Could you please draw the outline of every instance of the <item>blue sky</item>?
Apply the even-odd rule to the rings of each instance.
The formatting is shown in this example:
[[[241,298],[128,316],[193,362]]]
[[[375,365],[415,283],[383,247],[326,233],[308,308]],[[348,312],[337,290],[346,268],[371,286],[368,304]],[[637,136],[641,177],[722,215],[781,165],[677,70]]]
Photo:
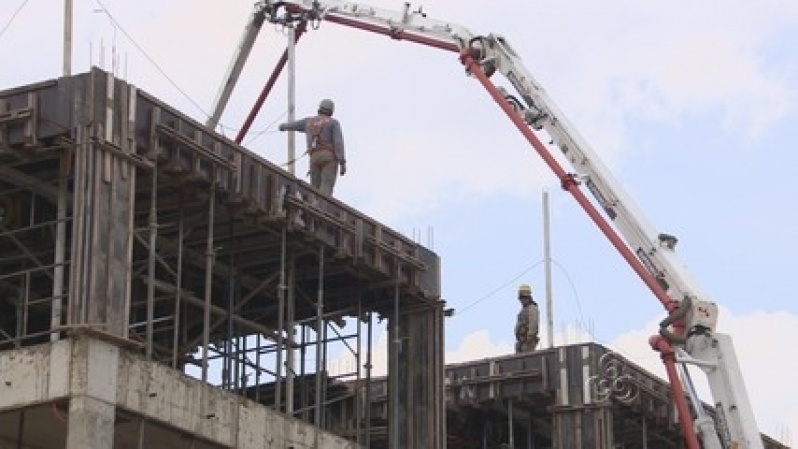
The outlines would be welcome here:
[[[721,329],[734,337],[762,431],[798,444],[798,405],[789,396],[798,364],[789,354],[789,343],[798,339],[798,301],[795,290],[798,213],[794,180],[798,150],[798,4],[787,0],[681,2],[653,1],[492,2],[429,0],[422,4],[431,18],[462,24],[475,33],[498,32],[508,39],[533,73],[657,229],[679,236],[678,252],[706,292],[722,306]],[[442,258],[444,299],[459,312],[447,322],[447,356],[450,362],[504,354],[512,350],[517,284],[531,283],[541,298],[544,288],[541,191],[548,188],[551,197],[556,343],[590,338],[611,346],[644,365],[658,367],[657,355],[647,349],[646,340],[663,316],[660,306],[541,161],[476,81],[465,76],[454,55],[328,24],[302,38],[297,50],[297,114],[311,114],[321,97],[334,98],[348,148],[349,171],[335,189],[338,197],[367,214],[427,244],[431,228],[436,251]],[[91,63],[104,66],[203,122],[254,1],[175,0],[134,4],[123,0],[75,0],[75,72],[86,71]],[[58,76],[61,72],[61,11],[52,0],[2,0],[0,11],[0,89]],[[287,41],[281,30],[265,25],[222,123],[233,136]],[[274,131],[285,115],[286,86],[279,82],[245,143],[250,149],[280,164],[286,160],[284,135]],[[376,0],[368,3],[390,9],[402,8],[400,1]],[[296,172],[305,173],[307,160],[301,160]],[[120,27],[100,11],[104,5]]]

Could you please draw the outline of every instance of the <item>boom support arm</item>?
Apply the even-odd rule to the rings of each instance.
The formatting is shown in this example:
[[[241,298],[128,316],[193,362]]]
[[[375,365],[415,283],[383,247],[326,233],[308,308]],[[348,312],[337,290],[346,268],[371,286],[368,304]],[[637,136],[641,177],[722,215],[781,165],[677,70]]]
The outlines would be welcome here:
[[[676,346],[687,355],[677,361],[699,365],[707,373],[719,418],[718,434],[727,447],[758,449],[763,447],[729,336],[715,334],[718,307],[709,300],[677,256],[675,250],[677,239],[670,235],[656,232],[600,159],[550,98],[543,88],[526,69],[520,58],[505,38],[495,34],[479,37],[460,25],[431,19],[420,9],[412,11],[408,2],[402,11],[391,11],[353,2],[324,2],[313,0],[278,1],[261,0],[256,5],[256,14],[264,14],[266,21],[281,24],[306,20],[314,29],[322,20],[458,53],[468,72],[479,79],[561,181],[646,284],[670,314],[661,324],[658,348]],[[570,163],[575,173],[566,173],[541,141],[550,141]],[[503,75],[514,89],[515,95],[494,85],[488,80],[496,71]],[[705,448],[720,448],[717,438],[707,438],[707,423],[704,419],[701,424]],[[689,447],[697,447],[692,423],[684,426]],[[675,401],[686,404],[681,386],[673,382]],[[680,407],[680,419],[689,423],[690,417],[686,408]],[[581,192],[584,185],[593,197],[598,208]]]

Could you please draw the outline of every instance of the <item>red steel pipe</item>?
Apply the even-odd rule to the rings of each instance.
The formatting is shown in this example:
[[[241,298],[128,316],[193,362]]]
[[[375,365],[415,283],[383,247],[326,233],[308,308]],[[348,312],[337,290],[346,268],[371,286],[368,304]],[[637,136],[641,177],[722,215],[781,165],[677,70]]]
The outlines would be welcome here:
[[[454,43],[444,41],[415,34],[401,30],[393,30],[383,25],[365,22],[352,18],[334,14],[336,13],[332,12],[324,15],[323,20],[358,29],[384,35],[399,40],[404,40],[444,50],[455,52],[460,52],[460,48]],[[290,5],[285,8],[291,13],[298,14],[311,12],[311,10],[294,5]]]
[[[653,349],[659,352],[666,369],[667,374],[671,385],[671,390],[673,397],[679,416],[684,436],[688,449],[700,449],[698,438],[692,422],[692,418],[685,394],[675,366],[676,360],[676,356],[672,346],[664,337],[658,335],[650,337],[649,342]]]
[[[475,76],[504,111],[562,183],[563,188],[572,195],[602,232],[668,311],[674,311],[679,305],[671,299],[649,271],[644,266],[613,228],[579,188],[578,182],[572,174],[567,173],[555,159],[509,102],[505,98],[470,54],[464,52],[461,56],[461,60],[469,72]]]
[[[644,266],[604,217],[593,205],[581,190],[578,182],[573,175],[566,172],[541,142],[522,118],[493,83],[469,53],[463,52],[460,59],[469,72],[475,76],[504,111],[533,147],[560,180],[563,188],[571,194],[617,250],[669,312],[675,311],[679,304],[670,298],[653,276]],[[676,404],[688,449],[700,449],[697,436],[693,427],[691,417],[682,386],[675,368],[675,356],[672,346],[663,338],[658,336],[651,339],[651,343],[660,353],[668,374],[674,399]],[[678,334],[683,332],[683,323],[681,319],[673,325]]]
[[[325,20],[342,25],[351,27],[387,36],[397,40],[404,40],[444,50],[455,52],[460,52],[460,48],[456,44],[422,36],[401,30],[392,30],[381,25],[362,22],[345,17],[328,14],[325,18]]]
[[[288,58],[288,49],[286,49],[281,57],[278,61],[271,75],[264,86],[260,94],[244,122],[235,139],[236,144],[241,144],[269,94],[286,63]],[[306,29],[306,22],[302,21],[295,30],[295,42],[298,41]]]

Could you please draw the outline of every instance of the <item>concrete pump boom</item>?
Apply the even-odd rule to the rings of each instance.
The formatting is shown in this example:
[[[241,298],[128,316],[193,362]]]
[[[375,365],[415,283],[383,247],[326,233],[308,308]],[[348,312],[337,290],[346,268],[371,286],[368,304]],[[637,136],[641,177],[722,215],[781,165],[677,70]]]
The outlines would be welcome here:
[[[688,448],[699,448],[697,430],[704,448],[761,449],[763,445],[730,337],[716,332],[718,308],[699,287],[675,253],[677,239],[673,236],[657,232],[631,200],[611,173],[526,68],[508,41],[499,34],[475,35],[462,26],[429,18],[420,9],[413,11],[408,2],[402,11],[392,11],[352,2],[323,2],[311,0],[285,1],[262,0],[255,4],[255,12],[217,97],[224,102],[228,99],[262,22],[289,25],[297,24],[304,30],[305,25],[326,21],[458,53],[467,73],[477,78],[559,179],[563,188],[571,194],[667,310],[670,314],[661,324],[658,336],[652,337],[650,345],[660,352],[665,363]],[[676,363],[697,365],[707,374],[716,413],[715,421],[705,414],[695,394],[686,371],[680,376],[675,367]],[[566,172],[542,141],[550,141],[569,161],[575,173]],[[495,73],[503,75],[515,91],[515,95],[493,84],[490,78]],[[681,383],[686,382],[698,418],[693,422]],[[217,123],[224,108],[218,99],[210,123]],[[587,198],[581,187],[589,191],[595,201]]]

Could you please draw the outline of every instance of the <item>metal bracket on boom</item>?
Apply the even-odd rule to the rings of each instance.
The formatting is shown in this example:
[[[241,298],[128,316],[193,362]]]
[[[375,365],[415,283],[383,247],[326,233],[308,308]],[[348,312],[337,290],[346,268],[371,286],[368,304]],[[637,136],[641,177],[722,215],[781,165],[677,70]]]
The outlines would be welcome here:
[[[537,131],[543,129],[543,122],[548,116],[544,113],[542,111],[525,106],[522,102],[512,95],[503,87],[499,86],[498,88],[504,97],[513,108],[524,120],[527,124]]]

